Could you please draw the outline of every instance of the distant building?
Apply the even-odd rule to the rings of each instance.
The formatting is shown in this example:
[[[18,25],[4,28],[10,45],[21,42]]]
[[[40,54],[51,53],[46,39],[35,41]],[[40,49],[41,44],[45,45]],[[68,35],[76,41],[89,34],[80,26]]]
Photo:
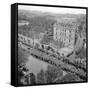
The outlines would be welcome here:
[[[20,20],[22,21],[18,21],[18,26],[30,25],[29,24],[29,22],[24,20]]]
[[[77,26],[76,25],[72,23],[69,23],[65,22],[67,23],[63,22],[56,22],[53,26],[53,39],[56,41],[62,41],[63,42],[65,46],[74,46],[75,36],[75,31],[77,28]]]

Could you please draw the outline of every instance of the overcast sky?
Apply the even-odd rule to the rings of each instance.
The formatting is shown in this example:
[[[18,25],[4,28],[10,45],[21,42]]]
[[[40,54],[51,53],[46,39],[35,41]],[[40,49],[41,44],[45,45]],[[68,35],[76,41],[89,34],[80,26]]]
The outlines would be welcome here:
[[[67,8],[59,7],[61,8],[53,7],[49,7],[37,6],[33,6],[23,5],[19,5],[18,8],[19,9],[27,10],[34,11],[32,10],[36,11],[49,12],[55,13],[59,13],[66,14],[66,13],[73,14],[86,14],[86,9],[81,9],[71,8]]]

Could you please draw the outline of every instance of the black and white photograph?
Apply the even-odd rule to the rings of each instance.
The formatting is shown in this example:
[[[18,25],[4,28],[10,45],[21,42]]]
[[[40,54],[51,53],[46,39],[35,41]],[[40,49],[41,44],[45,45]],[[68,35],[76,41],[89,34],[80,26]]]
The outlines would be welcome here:
[[[18,47],[18,64],[17,66],[18,70],[17,74],[18,78],[18,85],[24,86],[27,85],[40,85],[57,84],[72,83],[87,82],[87,56],[87,10],[86,8],[68,7],[62,6],[58,7],[45,5],[18,5],[18,19],[17,23],[18,27],[18,43],[17,41]]]

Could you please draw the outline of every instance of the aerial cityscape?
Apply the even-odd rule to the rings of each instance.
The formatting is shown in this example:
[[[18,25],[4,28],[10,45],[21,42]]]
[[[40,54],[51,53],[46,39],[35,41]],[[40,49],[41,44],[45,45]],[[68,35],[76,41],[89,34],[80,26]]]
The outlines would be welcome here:
[[[80,82],[87,81],[87,59],[86,54],[87,50],[86,43],[87,45],[86,32],[86,11],[85,9],[65,8],[42,7],[36,6],[27,6],[19,5],[18,8],[18,84],[23,85],[33,85],[50,84],[65,83],[76,82]]]

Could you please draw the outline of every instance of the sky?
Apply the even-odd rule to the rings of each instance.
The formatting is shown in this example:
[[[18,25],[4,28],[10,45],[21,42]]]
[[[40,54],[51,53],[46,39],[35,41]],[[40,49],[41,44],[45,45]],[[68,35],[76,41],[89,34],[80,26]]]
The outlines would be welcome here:
[[[61,8],[55,7],[49,7],[37,6],[33,6],[23,5],[19,5],[18,8],[19,9],[27,10],[34,11],[48,12],[55,13],[60,14],[58,13],[64,14],[68,14],[66,13],[71,14],[86,14],[86,9],[81,9],[71,8],[67,8],[59,7]]]

